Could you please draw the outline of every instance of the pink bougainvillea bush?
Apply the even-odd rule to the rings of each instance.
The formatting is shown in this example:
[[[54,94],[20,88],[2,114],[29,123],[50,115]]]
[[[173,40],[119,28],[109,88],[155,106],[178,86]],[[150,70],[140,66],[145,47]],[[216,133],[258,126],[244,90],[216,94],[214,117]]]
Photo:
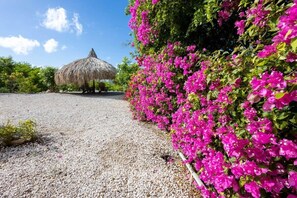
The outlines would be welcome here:
[[[249,1],[243,0],[231,1],[227,0],[217,1],[208,0],[192,1],[173,0],[169,2],[164,0],[136,0],[129,3],[131,18],[129,25],[134,32],[134,45],[137,51],[137,61],[141,69],[132,79],[126,95],[130,102],[133,114],[136,119],[155,123],[162,129],[172,134],[173,147],[186,155],[187,161],[193,165],[206,187],[198,187],[204,197],[297,197],[297,21],[297,1],[279,1],[265,0]]]

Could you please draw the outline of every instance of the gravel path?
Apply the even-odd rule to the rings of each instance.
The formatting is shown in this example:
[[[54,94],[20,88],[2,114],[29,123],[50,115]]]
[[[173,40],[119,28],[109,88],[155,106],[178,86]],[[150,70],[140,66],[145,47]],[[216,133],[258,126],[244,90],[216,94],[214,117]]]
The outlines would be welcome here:
[[[0,148],[0,197],[191,197],[195,196],[189,183],[184,177],[178,162],[166,162],[167,156],[175,156],[170,143],[163,137],[155,129],[137,121],[133,120],[126,101],[122,100],[123,95],[118,93],[111,93],[92,95],[70,94],[52,94],[0,94],[0,123],[5,123],[8,119],[14,122],[26,119],[32,119],[36,121],[38,126],[38,131],[41,137],[41,141],[14,147]]]

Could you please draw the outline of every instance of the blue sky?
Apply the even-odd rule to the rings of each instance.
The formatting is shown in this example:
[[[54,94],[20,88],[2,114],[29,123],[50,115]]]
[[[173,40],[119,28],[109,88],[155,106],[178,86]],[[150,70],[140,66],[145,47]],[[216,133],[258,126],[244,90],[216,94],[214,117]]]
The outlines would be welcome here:
[[[126,16],[124,11],[129,0],[31,0],[0,0],[0,56],[12,56],[15,61],[27,62],[35,66],[51,66],[60,67],[77,59],[86,57],[92,47],[94,48],[98,57],[110,63],[115,66],[121,62],[123,57],[129,55],[133,50],[128,44],[132,39],[129,33],[131,32],[128,26],[129,16]]]

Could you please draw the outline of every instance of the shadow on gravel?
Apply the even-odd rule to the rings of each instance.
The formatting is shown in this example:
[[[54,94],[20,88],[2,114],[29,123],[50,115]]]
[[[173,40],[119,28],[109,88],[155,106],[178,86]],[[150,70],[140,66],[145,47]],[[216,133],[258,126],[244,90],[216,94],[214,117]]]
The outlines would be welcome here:
[[[60,152],[60,149],[56,146],[54,146],[55,140],[53,137],[47,134],[43,134],[38,136],[37,139],[31,142],[27,142],[23,144],[18,145],[14,145],[8,146],[0,145],[0,164],[2,163],[6,163],[8,162],[10,158],[18,158],[26,156],[27,157],[33,156],[34,157],[38,156],[43,157],[43,155],[47,153],[50,150],[58,152]]]
[[[61,93],[64,94],[68,94],[81,97],[95,98],[110,99],[121,100],[125,100],[124,97],[125,96],[124,92],[109,92],[93,93],[89,93],[73,92],[70,92],[66,93]]]

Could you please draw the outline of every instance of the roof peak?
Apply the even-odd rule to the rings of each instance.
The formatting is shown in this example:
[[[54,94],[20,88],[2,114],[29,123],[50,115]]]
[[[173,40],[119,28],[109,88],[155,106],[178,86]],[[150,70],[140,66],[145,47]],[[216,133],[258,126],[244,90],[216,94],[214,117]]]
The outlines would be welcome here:
[[[91,57],[97,58],[97,56],[93,48],[92,48],[90,52],[89,53],[88,58]]]

